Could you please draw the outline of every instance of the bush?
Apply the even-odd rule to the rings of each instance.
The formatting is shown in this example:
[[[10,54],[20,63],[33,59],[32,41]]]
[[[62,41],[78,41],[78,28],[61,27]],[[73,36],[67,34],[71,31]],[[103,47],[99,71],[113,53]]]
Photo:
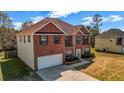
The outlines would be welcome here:
[[[76,57],[72,55],[70,56],[66,56],[65,61],[69,62],[72,61],[78,60],[78,57]]]
[[[88,52],[84,54],[82,54],[82,58],[84,58],[95,57],[95,54],[93,53]]]

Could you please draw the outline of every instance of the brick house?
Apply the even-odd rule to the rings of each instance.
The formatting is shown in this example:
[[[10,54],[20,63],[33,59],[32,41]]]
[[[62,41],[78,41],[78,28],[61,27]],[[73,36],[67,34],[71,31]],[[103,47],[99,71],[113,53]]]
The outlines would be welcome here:
[[[91,46],[90,40],[91,36],[91,33],[83,26],[82,25],[74,26],[59,19],[55,18],[46,18],[28,28],[21,31],[17,34],[17,39],[18,57],[21,59],[30,67],[34,70],[42,69],[43,68],[61,64],[65,63],[65,58],[67,55],[71,55],[81,57],[81,53],[82,54],[89,51]]]

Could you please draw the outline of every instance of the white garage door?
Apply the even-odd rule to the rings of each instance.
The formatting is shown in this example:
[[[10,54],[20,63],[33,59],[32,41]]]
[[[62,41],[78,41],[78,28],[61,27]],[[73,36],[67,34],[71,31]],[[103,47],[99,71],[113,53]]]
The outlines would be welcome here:
[[[50,55],[46,56],[38,57],[38,69],[40,69],[53,66],[62,64],[63,62],[63,55],[61,54],[57,54],[55,55]]]

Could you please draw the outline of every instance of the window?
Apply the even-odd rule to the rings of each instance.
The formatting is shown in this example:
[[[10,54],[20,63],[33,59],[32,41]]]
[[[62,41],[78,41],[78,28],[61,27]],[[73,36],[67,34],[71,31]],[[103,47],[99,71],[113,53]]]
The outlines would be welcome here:
[[[43,45],[47,45],[48,43],[48,36],[44,35],[45,36],[40,36],[40,44]]]
[[[65,46],[68,47],[73,45],[72,42],[72,36],[65,36]]]
[[[60,41],[61,37],[59,36],[54,36],[54,44],[60,44],[60,43],[61,39]]]
[[[81,40],[81,38],[82,37],[78,36],[76,38],[76,44],[80,44]]]
[[[20,35],[20,42],[22,42],[22,37]]]
[[[30,44],[30,36],[28,36],[28,41]]]
[[[111,42],[114,40],[110,39],[110,43]]]
[[[84,35],[83,38],[83,44],[88,44],[89,42],[89,35]]]
[[[24,44],[25,42],[25,35],[24,37]]]
[[[122,37],[118,37],[120,38],[117,38],[117,43],[115,44],[119,45],[122,45]]]
[[[73,55],[71,54],[73,54],[71,50],[67,50],[65,54],[66,54],[66,57],[71,56]]]

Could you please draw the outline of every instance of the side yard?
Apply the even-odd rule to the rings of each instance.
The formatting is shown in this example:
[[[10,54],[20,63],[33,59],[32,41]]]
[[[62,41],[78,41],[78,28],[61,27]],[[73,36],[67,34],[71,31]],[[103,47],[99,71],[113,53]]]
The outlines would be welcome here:
[[[1,68],[0,72],[1,76],[0,74],[1,80],[3,77],[3,80],[40,80],[40,78],[36,76],[32,70],[26,65],[18,58],[17,57],[13,58],[4,59],[2,54],[1,56],[0,54],[0,64]]]
[[[100,52],[95,52],[96,57],[93,59],[86,59],[92,61],[93,63],[88,64],[81,66],[75,68],[79,70],[80,70],[80,71],[92,76],[100,80],[105,80],[103,81],[108,80],[106,81],[113,80],[124,80],[124,55],[110,53]]]

